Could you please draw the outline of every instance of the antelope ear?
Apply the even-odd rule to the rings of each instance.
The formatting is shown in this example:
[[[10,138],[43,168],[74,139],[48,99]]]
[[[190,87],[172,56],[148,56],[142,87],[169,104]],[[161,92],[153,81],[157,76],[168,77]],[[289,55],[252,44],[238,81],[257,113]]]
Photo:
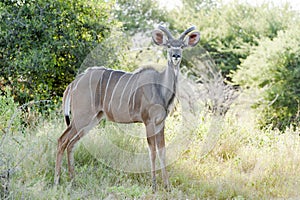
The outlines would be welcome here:
[[[156,45],[162,46],[166,44],[167,40],[166,37],[162,31],[158,30],[154,30],[152,33],[152,37],[153,41]]]
[[[196,31],[191,33],[187,36],[186,37],[184,41],[186,47],[194,47],[199,42],[200,38],[200,32]]]

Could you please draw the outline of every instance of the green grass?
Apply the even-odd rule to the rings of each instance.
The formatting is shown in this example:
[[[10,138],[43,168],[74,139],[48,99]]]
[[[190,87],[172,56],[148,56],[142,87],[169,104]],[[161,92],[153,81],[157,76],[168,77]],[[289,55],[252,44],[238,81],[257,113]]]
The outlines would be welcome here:
[[[184,146],[183,151],[168,167],[172,188],[170,192],[164,191],[160,171],[158,171],[158,192],[153,194],[151,188],[151,180],[150,173],[133,173],[137,169],[124,171],[115,168],[118,163],[122,170],[122,162],[130,157],[124,157],[125,154],[111,150],[112,145],[101,141],[104,137],[119,149],[124,149],[132,155],[137,152],[143,155],[132,163],[132,167],[145,166],[141,171],[146,171],[149,163],[147,152],[146,139],[142,137],[144,129],[142,125],[125,126],[108,123],[95,129],[79,143],[75,151],[75,163],[76,177],[73,181],[68,178],[66,159],[64,159],[60,186],[54,186],[53,182],[57,139],[65,127],[60,116],[38,122],[38,126],[2,135],[0,169],[2,174],[10,170],[9,178],[2,177],[1,184],[8,185],[6,199],[146,199],[272,199],[276,198],[289,199],[300,199],[300,132],[298,128],[291,128],[283,132],[275,130],[268,130],[262,131],[255,128],[255,120],[252,115],[243,115],[233,110],[222,122],[215,118],[205,118],[192,134],[184,133],[178,124],[180,120],[176,114],[168,120],[166,133],[167,143],[180,144],[176,139],[176,135],[185,134],[189,139],[189,145]],[[3,199],[5,190],[2,185],[0,192]],[[171,150],[166,152],[169,157],[174,156]],[[110,159],[102,158],[106,155],[111,155]],[[126,133],[126,131],[132,131],[131,135]]]

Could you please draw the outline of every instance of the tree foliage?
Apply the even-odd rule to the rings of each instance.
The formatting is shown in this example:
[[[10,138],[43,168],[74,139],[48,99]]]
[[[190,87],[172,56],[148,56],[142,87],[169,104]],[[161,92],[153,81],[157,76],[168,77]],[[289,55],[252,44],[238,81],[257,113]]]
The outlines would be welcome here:
[[[159,6],[156,0],[134,0],[130,1],[120,0],[111,1],[101,0],[32,0],[28,1],[4,0],[0,2],[0,89],[3,94],[11,94],[18,103],[22,104],[31,100],[50,99],[59,100],[67,84],[71,82],[78,72],[89,66],[100,65],[119,69],[132,70],[136,67],[135,56],[127,50],[129,38],[139,32],[146,32],[153,29],[154,24],[163,23],[169,27],[175,35],[181,32],[191,25],[196,25],[201,33],[201,45],[208,51],[218,67],[227,78],[243,88],[252,91],[259,91],[260,100],[254,107],[262,113],[261,123],[263,126],[268,124],[281,128],[291,123],[298,123],[299,101],[299,45],[299,14],[290,10],[288,3],[283,7],[278,7],[268,3],[257,6],[234,1],[229,4],[224,4],[217,0],[183,0],[183,7],[169,12]],[[194,59],[198,56],[196,51]],[[187,63],[184,59],[183,65]]]
[[[288,4],[282,7],[275,6],[270,3],[265,3],[259,6],[253,6],[249,4],[235,1],[230,4],[219,4],[215,1],[205,0],[196,0],[198,1],[185,0],[184,9],[170,14],[178,19],[171,26],[178,27],[182,30],[188,25],[195,24],[201,33],[201,44],[210,54],[223,74],[230,80],[233,79],[235,84],[245,89],[250,88],[250,93],[258,92],[261,101],[257,102],[253,107],[257,110],[260,116],[260,124],[262,128],[268,125],[278,128],[283,129],[291,123],[299,124],[299,112],[300,108],[299,103],[299,68],[299,14],[291,10]]]
[[[0,65],[2,78],[0,84],[11,88],[13,95],[18,102],[23,103],[35,99],[47,99],[56,98],[61,95],[67,83],[71,82],[75,75],[83,60],[90,50],[98,44],[103,38],[108,37],[110,28],[115,23],[110,19],[110,13],[111,5],[102,0],[95,0],[91,1],[81,0],[41,0],[21,1],[5,0],[0,3],[0,53],[1,61]]]
[[[240,3],[237,1],[232,2],[229,4],[219,4],[215,1],[211,0],[199,0],[195,1],[189,0],[185,0],[184,8],[179,11],[175,11],[171,14],[173,18],[177,18],[174,21],[173,27],[179,27],[182,31],[189,25],[196,25],[201,33],[201,43],[206,50],[210,52],[211,56],[222,71],[225,76],[229,75],[232,70],[234,71],[241,62],[241,59],[245,59],[249,54],[251,47],[257,45],[260,38],[267,37],[272,39],[277,36],[278,31],[287,29],[295,20],[296,14],[291,11],[288,6],[282,8],[274,6],[270,6],[270,4],[263,4],[260,6],[252,6],[246,3]]]
[[[253,93],[259,88],[259,100],[254,107],[262,111],[262,116],[259,123],[263,126],[270,124],[274,127],[283,129],[290,124],[299,124],[300,120],[299,116],[300,106],[300,54],[300,29],[299,25],[285,31],[280,31],[277,37],[272,40],[268,38],[265,38],[260,41],[258,46],[253,48],[249,56],[243,61],[238,70],[233,76],[233,80],[249,92]]]
[[[157,1],[149,0],[117,0],[116,4],[113,11],[115,18],[123,24],[123,29],[131,35],[143,31],[148,30],[152,30],[154,25],[158,23],[172,20],[167,18],[167,12],[159,7]]]

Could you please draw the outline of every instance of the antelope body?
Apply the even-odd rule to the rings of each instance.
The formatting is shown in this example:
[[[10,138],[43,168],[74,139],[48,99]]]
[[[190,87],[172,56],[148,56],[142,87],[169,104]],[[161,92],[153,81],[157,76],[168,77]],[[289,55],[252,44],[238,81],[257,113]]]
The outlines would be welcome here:
[[[65,120],[68,126],[58,140],[57,154],[55,172],[55,184],[59,183],[63,153],[67,148],[68,168],[71,179],[74,175],[73,159],[73,147],[80,139],[104,117],[111,121],[121,123],[132,123],[139,122],[145,124],[151,164],[152,178],[152,185],[154,192],[156,188],[155,161],[157,151],[160,161],[165,188],[169,188],[169,183],[166,168],[166,155],[164,135],[164,130],[165,120],[168,114],[170,105],[171,105],[175,96],[181,58],[183,48],[196,45],[200,37],[200,33],[195,31],[194,26],[182,33],[179,39],[175,40],[168,30],[162,26],[159,26],[159,30],[154,30],[152,36],[154,43],[158,45],[167,47],[168,64],[164,71],[159,72],[151,68],[142,69],[134,73],[130,73],[109,69],[102,67],[93,67],[89,68],[82,74],[77,77],[67,88],[64,93],[63,100],[63,107],[65,116]],[[72,120],[68,117],[72,112]]]

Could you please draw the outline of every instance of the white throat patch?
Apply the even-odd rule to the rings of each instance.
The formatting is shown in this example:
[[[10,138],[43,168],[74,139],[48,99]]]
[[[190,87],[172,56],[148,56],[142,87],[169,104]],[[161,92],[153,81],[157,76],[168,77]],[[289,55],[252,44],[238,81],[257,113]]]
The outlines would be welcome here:
[[[172,61],[174,65],[176,65],[180,62],[181,58],[173,58],[172,56]]]

